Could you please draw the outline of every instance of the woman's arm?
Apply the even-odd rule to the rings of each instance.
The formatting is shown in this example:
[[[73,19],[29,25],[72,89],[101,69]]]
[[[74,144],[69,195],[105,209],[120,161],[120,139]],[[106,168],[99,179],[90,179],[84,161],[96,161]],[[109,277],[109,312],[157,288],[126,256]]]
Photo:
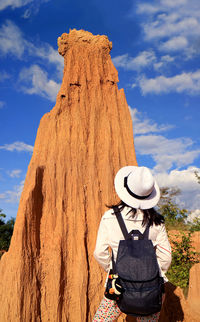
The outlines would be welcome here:
[[[171,263],[172,256],[171,255],[171,247],[168,238],[164,223],[163,225],[162,223],[161,228],[156,240],[156,253],[159,265],[161,269],[164,274],[166,273]]]

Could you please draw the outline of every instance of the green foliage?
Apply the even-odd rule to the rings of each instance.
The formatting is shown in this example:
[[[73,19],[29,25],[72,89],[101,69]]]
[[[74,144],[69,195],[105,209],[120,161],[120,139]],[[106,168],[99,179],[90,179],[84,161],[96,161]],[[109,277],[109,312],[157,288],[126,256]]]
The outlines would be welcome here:
[[[185,220],[187,217],[188,211],[179,207],[174,200],[175,197],[181,193],[180,189],[176,188],[163,187],[159,190],[161,190],[161,196],[160,200],[158,204],[158,210],[160,214],[164,216],[167,229],[176,229],[180,228],[183,229],[187,229],[185,222]]]
[[[5,218],[6,216],[3,212],[2,214],[2,209],[0,209],[0,220],[0,226],[4,224],[4,223],[3,219],[1,219],[2,218]]]
[[[13,232],[13,231],[15,220],[14,218],[11,219],[6,222],[5,221],[6,215],[2,213],[2,211],[0,208],[0,258],[3,253],[3,251],[8,251],[11,239]]]
[[[179,286],[185,290],[187,290],[189,283],[189,272],[192,265],[199,262],[199,256],[192,246],[191,236],[191,232],[190,232],[186,234],[182,232],[181,236],[175,235],[176,239],[177,240],[172,240],[172,262],[169,270],[168,271],[167,276],[171,282],[177,286]]]
[[[196,218],[192,221],[194,222],[189,226],[191,226],[190,229],[191,232],[198,231],[200,231],[200,218]]]

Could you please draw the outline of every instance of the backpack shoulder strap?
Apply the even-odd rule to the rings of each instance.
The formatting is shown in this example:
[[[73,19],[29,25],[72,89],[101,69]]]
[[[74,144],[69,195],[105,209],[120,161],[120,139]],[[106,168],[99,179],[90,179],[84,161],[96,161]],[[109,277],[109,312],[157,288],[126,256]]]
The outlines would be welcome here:
[[[148,222],[145,230],[143,234],[143,239],[149,239],[149,230],[150,226],[149,222]]]
[[[122,231],[124,238],[127,239],[128,237],[128,232],[123,219],[120,211],[118,207],[116,206],[113,207],[113,208],[120,227]]]

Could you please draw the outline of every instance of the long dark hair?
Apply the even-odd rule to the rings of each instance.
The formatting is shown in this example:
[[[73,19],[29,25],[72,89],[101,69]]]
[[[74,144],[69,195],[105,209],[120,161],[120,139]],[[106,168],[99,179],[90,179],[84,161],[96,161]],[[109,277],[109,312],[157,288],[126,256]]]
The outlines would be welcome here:
[[[142,226],[144,226],[148,223],[149,223],[151,227],[153,224],[158,225],[162,225],[160,224],[164,223],[164,217],[157,212],[154,208],[149,208],[151,209],[146,209],[142,210],[144,215],[143,217]],[[113,209],[114,206],[117,206],[120,210],[121,211],[126,207],[127,207],[131,208],[128,213],[132,212],[133,216],[133,218],[137,211],[135,208],[129,206],[121,200],[120,202],[114,205],[106,205],[109,209]]]

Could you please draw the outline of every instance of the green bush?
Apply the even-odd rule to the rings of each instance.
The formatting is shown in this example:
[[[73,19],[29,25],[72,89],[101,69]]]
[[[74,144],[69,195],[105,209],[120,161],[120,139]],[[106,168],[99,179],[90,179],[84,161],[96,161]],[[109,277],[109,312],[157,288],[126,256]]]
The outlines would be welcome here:
[[[194,264],[199,262],[199,255],[196,251],[195,252],[193,246],[192,248],[191,231],[186,234],[182,232],[181,236],[175,235],[176,239],[177,240],[171,240],[172,246],[172,262],[169,270],[168,271],[167,276],[171,283],[184,289],[185,293],[186,293],[188,288],[189,282],[189,272],[191,268]]]

